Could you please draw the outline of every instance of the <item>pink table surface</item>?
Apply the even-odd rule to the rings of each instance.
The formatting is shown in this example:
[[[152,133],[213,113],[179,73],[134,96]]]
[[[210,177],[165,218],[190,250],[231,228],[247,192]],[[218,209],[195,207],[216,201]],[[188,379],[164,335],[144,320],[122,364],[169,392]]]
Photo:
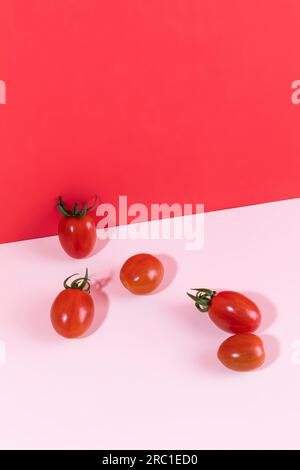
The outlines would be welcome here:
[[[0,336],[2,351],[0,367],[0,448],[114,449],[147,448],[165,449],[300,448],[300,340],[299,271],[300,199],[281,202],[205,214],[205,244],[201,251],[187,251],[183,241],[140,241],[110,240],[98,254],[86,260],[74,260],[63,254],[56,237],[1,245],[1,305]],[[252,373],[240,374],[225,369],[216,359],[216,350],[227,335],[212,325],[206,315],[198,313],[184,292],[194,286],[236,290],[249,294],[263,310],[264,320],[259,332],[265,340],[268,359],[265,367]],[[104,290],[93,290],[98,313],[90,335],[78,340],[64,340],[53,331],[49,319],[49,309],[66,276],[76,272],[83,272],[86,265],[97,278],[111,277]],[[119,268],[126,258],[135,253],[145,251],[160,255],[166,264],[166,280],[159,293],[143,297],[133,296],[122,287],[118,279]]]

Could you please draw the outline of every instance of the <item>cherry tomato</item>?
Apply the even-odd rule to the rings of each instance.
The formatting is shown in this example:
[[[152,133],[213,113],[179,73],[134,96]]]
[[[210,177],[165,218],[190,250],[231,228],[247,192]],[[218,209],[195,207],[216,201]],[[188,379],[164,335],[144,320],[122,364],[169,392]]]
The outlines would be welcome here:
[[[226,367],[236,371],[249,371],[259,367],[265,362],[265,354],[263,342],[260,337],[252,334],[241,334],[239,335],[234,335],[226,339],[219,348],[218,353],[218,358]]]
[[[237,334],[246,333],[253,333],[259,326],[261,322],[261,314],[256,304],[250,299],[241,293],[230,291],[222,291],[217,293],[208,289],[196,289],[196,295],[187,294],[195,301],[196,306],[200,311],[207,312],[207,310],[212,321],[221,329],[228,332]]]
[[[51,312],[51,321],[53,326],[57,333],[66,338],[77,338],[84,334],[90,326],[94,317],[94,303],[90,293],[90,285],[88,277],[88,272],[86,269],[85,277],[76,279],[68,286],[67,282],[72,276],[68,277],[64,282],[65,289],[58,294],[52,305]]]
[[[156,289],[162,281],[164,273],[164,269],[160,260],[151,254],[138,254],[129,258],[122,267],[120,273],[120,279],[125,288],[134,294],[141,295],[150,293]]]
[[[86,203],[80,212],[78,209],[78,204],[76,203],[72,211],[66,208],[60,197],[57,206],[63,217],[59,222],[58,233],[60,242],[65,252],[70,256],[74,258],[83,258],[89,255],[92,251],[95,245],[96,239],[96,226],[94,218],[88,214],[95,206],[97,201],[97,198],[92,206],[88,208]]]

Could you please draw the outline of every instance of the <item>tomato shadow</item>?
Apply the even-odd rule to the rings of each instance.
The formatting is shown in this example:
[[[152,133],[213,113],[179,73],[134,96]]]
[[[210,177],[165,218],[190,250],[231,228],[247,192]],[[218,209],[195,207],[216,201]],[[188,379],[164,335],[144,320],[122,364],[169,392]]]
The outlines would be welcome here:
[[[256,292],[248,291],[243,291],[243,295],[244,294],[256,303],[261,312],[262,318],[261,327],[260,325],[259,331],[263,332],[270,328],[272,324],[276,321],[277,315],[277,310],[274,304],[266,297],[260,293]]]
[[[89,275],[89,277],[91,288],[92,293],[102,292],[103,289],[113,280],[114,272],[115,271],[111,271],[107,276],[100,275],[96,273],[93,273]]]
[[[81,336],[82,339],[90,336],[96,332],[103,324],[107,316],[109,309],[109,299],[107,294],[103,290],[107,284],[111,281],[112,275],[100,279],[95,275],[91,275],[91,288],[93,298],[95,305],[95,312],[93,322],[88,330],[85,334]]]
[[[265,334],[261,335],[260,335],[265,347],[266,360],[261,369],[262,370],[268,367],[274,363],[278,358],[280,354],[281,348],[279,340],[273,336]]]
[[[109,239],[102,239],[97,235],[96,243],[95,244],[94,248],[90,254],[87,258],[90,258],[96,255],[100,252],[105,248],[109,241]]]
[[[79,338],[83,339],[90,336],[96,332],[103,324],[107,316],[109,308],[109,299],[106,293],[102,291],[99,291],[95,293],[94,292],[93,297],[95,305],[95,313],[93,321],[91,325],[86,333]]]
[[[147,295],[154,295],[163,291],[169,287],[175,278],[178,270],[178,266],[176,260],[170,256],[166,254],[157,254],[156,257],[160,260],[164,267],[164,276],[161,284],[151,293]]]

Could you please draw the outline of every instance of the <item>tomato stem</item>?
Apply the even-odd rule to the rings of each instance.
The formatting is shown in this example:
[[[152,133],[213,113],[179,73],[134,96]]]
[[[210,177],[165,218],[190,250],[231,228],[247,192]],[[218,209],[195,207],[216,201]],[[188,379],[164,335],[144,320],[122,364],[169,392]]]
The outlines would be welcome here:
[[[208,312],[211,301],[216,294],[216,291],[204,288],[194,288],[190,290],[196,291],[196,294],[194,295],[187,292],[187,294],[195,303],[196,308],[200,311],[203,312]]]
[[[80,212],[78,203],[75,203],[73,210],[67,208],[65,203],[63,201],[61,196],[59,196],[57,206],[57,208],[61,214],[65,217],[77,217],[81,218],[85,216],[86,214],[94,209],[98,201],[98,197],[99,196],[95,195],[93,204],[89,207],[88,208],[87,203],[85,203]]]
[[[90,285],[90,281],[88,277],[88,268],[86,268],[85,275],[86,276],[78,278],[74,280],[73,280],[70,286],[68,284],[68,280],[74,276],[78,276],[78,273],[72,275],[66,278],[63,284],[65,289],[78,289],[90,293],[91,286]]]

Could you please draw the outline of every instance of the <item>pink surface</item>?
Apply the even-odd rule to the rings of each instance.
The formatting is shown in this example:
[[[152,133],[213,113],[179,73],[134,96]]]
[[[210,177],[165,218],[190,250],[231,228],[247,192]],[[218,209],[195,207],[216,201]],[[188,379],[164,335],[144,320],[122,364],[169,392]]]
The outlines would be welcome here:
[[[154,448],[170,449],[175,448],[299,448],[299,396],[300,378],[298,361],[300,348],[299,279],[300,199],[283,202],[211,213],[205,218],[205,246],[201,251],[185,251],[184,241],[111,241],[95,256],[86,260],[72,260],[63,254],[56,237],[4,245],[0,247],[1,273],[1,306],[0,339],[6,344],[6,364],[0,365],[0,448],[97,448],[101,449]],[[213,326],[206,315],[198,313],[185,294],[186,289],[197,286],[242,291],[252,297],[262,309],[264,320],[259,332],[265,340],[268,359],[266,365],[256,372],[241,374],[227,370],[217,362],[216,355],[219,344],[228,336]],[[52,301],[62,287],[62,281],[70,273],[83,272],[86,264],[97,278],[111,278],[102,292],[93,290],[98,314],[90,335],[80,340],[64,340],[53,331],[49,319],[49,312]],[[138,298],[123,289],[118,280],[118,271],[125,259],[135,253],[145,251],[161,255],[166,267],[166,281],[160,293]]]
[[[127,194],[131,202],[203,203],[210,210],[298,197],[300,173],[299,106],[293,105],[291,84],[299,78],[299,29],[300,5],[298,0],[188,0],[112,0],[0,0],[0,79],[7,83],[7,104],[0,107],[0,146],[1,164],[0,211],[8,222],[1,225],[0,242],[11,241],[55,234],[58,220],[55,208],[56,198],[61,192],[66,198],[83,200],[98,192],[104,202],[116,203],[119,194]]]

